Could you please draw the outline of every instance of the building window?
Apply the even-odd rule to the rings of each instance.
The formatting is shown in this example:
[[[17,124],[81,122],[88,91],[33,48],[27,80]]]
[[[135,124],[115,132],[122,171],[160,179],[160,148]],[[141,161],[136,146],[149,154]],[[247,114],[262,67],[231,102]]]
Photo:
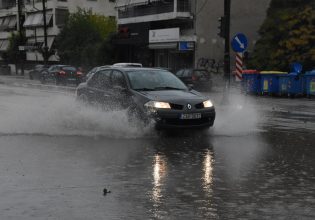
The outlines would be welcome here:
[[[56,19],[56,24],[58,27],[63,26],[66,24],[69,14],[69,11],[66,9],[59,9],[57,8],[55,13]]]

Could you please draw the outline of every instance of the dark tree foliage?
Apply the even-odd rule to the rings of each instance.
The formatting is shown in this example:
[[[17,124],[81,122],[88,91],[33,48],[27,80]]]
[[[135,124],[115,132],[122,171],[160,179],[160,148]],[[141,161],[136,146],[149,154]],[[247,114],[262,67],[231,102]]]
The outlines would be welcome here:
[[[111,54],[111,49],[108,39],[111,33],[116,32],[116,23],[115,19],[99,15],[94,14],[90,11],[79,9],[77,13],[70,14],[68,21],[57,38],[57,49],[62,63],[85,67],[89,67],[106,64],[112,62],[108,54]]]
[[[315,11],[314,4],[315,0],[272,0],[265,20],[259,31],[261,37],[257,42],[249,61],[249,67],[261,70],[277,70],[288,71],[289,69],[290,63],[295,62],[303,63],[304,69],[308,70],[314,68],[315,60]]]
[[[6,63],[12,63],[16,64],[16,65],[21,63],[22,64],[26,58],[26,54],[25,51],[23,51],[19,50],[19,46],[27,44],[26,43],[26,37],[24,33],[22,33],[22,35],[19,33],[12,33],[9,39],[9,46],[7,50],[2,55],[2,57]]]

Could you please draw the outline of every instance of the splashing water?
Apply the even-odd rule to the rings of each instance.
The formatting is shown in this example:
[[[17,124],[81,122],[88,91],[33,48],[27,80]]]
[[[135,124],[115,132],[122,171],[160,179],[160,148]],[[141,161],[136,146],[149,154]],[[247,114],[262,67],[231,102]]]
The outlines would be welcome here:
[[[92,107],[83,106],[76,102],[74,96],[68,94],[56,93],[43,93],[38,91],[14,88],[16,89],[9,91],[11,95],[0,95],[0,134],[5,135],[58,135],[97,136],[103,136],[113,138],[138,138],[148,135],[152,132],[150,128],[139,127],[134,123],[129,123],[126,110],[116,111],[105,111]],[[13,90],[15,94],[12,96]]]
[[[248,135],[256,132],[260,130],[258,126],[260,122],[261,116],[259,110],[255,104],[254,106],[254,101],[251,97],[247,97],[240,95],[230,95],[229,103],[225,105],[220,105],[216,106],[216,113],[217,113],[215,122],[213,130],[213,134],[218,135],[235,136]]]

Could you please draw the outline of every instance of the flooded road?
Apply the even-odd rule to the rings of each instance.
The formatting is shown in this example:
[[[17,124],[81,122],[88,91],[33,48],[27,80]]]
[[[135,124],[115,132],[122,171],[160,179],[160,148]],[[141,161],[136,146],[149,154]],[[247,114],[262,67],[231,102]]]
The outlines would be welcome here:
[[[74,96],[68,93],[11,87],[0,84],[0,219],[153,219],[315,219],[315,148],[314,101],[232,96],[231,105],[220,105],[220,95],[213,94],[218,114],[215,127],[206,132],[188,132],[172,135],[163,134],[159,135],[150,128],[140,128],[129,124],[124,111],[105,113],[97,109],[78,106],[74,101]],[[103,196],[103,188],[108,188],[112,192]]]

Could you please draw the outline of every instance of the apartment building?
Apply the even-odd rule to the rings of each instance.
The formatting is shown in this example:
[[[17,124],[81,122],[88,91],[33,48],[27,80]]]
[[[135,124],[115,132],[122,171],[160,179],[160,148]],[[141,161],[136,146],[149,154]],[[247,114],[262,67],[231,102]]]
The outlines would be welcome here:
[[[76,11],[80,8],[93,11],[95,13],[107,16],[116,16],[115,5],[114,0],[46,0],[46,12],[47,34],[47,45],[50,52],[49,61],[58,61],[58,56],[54,48],[55,39],[66,21],[68,14]],[[43,61],[43,57],[41,51],[44,47],[44,22],[42,0],[23,0],[22,12],[23,16],[23,27],[25,31],[27,39],[27,43],[22,47],[26,52],[26,59],[30,62],[34,62]],[[19,27],[18,20],[17,6],[15,0],[0,0],[0,53],[7,50],[9,43],[9,38],[12,32],[17,32]]]
[[[117,0],[116,5],[118,13],[118,33],[114,42],[119,50],[119,57],[120,61],[140,62],[146,65],[150,65],[163,67],[175,70],[186,67],[196,67],[200,58],[213,59],[217,61],[223,60],[224,42],[217,34],[219,25],[218,18],[223,16],[224,1],[220,0]],[[265,17],[270,0],[262,0],[258,1],[246,0],[233,0],[231,8],[231,36],[240,32],[245,33],[249,39],[249,50],[252,49],[258,37],[257,32]]]

